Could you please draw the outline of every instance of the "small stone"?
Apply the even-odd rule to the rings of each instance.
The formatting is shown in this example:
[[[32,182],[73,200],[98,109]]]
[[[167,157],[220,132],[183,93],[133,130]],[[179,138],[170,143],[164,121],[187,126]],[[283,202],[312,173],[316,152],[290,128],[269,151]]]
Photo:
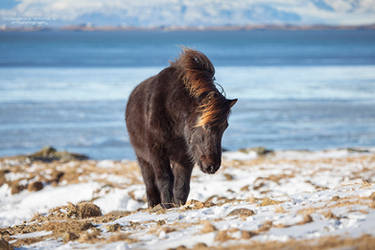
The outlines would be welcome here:
[[[80,230],[83,231],[85,231],[91,228],[92,228],[96,227],[90,222],[86,222],[80,226]]]
[[[106,226],[107,231],[110,232],[115,232],[120,230],[121,229],[121,225],[117,223],[113,224],[110,224]]]
[[[101,210],[100,209],[98,206],[92,203],[88,202],[84,202],[77,204],[79,218],[85,218],[101,216],[102,214]]]
[[[183,245],[179,246],[175,249],[177,250],[180,250],[187,249],[187,247]]]
[[[257,231],[257,233],[263,232],[267,232],[268,231],[272,228],[273,224],[272,221],[265,221],[259,228]]]
[[[33,191],[37,191],[42,190],[44,186],[42,182],[38,181],[34,181],[36,182],[29,183],[27,189],[29,189],[27,190],[31,192]]]
[[[193,200],[189,200],[186,205],[188,206],[192,206],[195,209],[200,209],[206,206],[205,205],[203,202],[197,200],[191,199]]]
[[[201,233],[208,233],[212,232],[217,231],[217,228],[208,221],[204,221],[203,227],[201,231]]]
[[[276,205],[282,203],[282,202],[276,200],[272,200],[272,199],[265,197],[267,198],[264,198],[260,204],[259,205],[259,206],[263,206]]]
[[[245,153],[254,152],[259,156],[263,156],[268,154],[273,153],[273,150],[267,149],[263,147],[254,147],[252,148],[247,148],[239,149],[239,152]]]
[[[50,182],[52,182],[54,184],[58,184],[61,180],[65,173],[64,172],[55,170],[55,171],[52,172]]]
[[[302,221],[296,224],[301,225],[306,224],[314,221],[313,220],[313,219],[310,214],[308,214],[304,216],[303,221]]]
[[[211,207],[217,205],[211,201],[207,201],[203,203],[204,207]]]
[[[336,201],[340,199],[340,197],[338,196],[334,196],[330,199],[333,201]]]
[[[64,236],[62,237],[64,242],[66,243],[70,241],[73,241],[79,238],[79,235],[76,234],[72,232],[66,232],[62,235]]]
[[[254,211],[249,209],[243,208],[238,208],[240,209],[235,209],[231,211],[228,215],[229,216],[237,216],[246,217],[254,215],[255,213]]]
[[[226,180],[230,181],[234,179],[233,175],[226,173],[223,174]]]
[[[157,223],[159,226],[166,224],[166,221],[164,220],[158,220]]]
[[[334,219],[338,220],[340,218],[338,217],[333,213],[331,212],[333,211],[328,211],[322,214],[328,219]]]
[[[208,249],[208,248],[207,244],[203,242],[198,242],[200,243],[195,244],[193,248],[194,250],[207,249]]]
[[[244,239],[249,239],[256,235],[257,234],[251,231],[241,231],[241,238]]]
[[[170,233],[176,231],[176,229],[169,227],[163,227],[162,230],[163,231],[167,234],[168,233]]]
[[[12,196],[14,194],[16,194],[20,192],[24,189],[24,186],[18,184],[20,183],[16,182],[13,182],[11,185],[11,192]]]
[[[187,249],[187,247],[183,245],[179,245],[181,246],[177,246],[176,248],[169,248],[166,250],[180,250]]]
[[[229,235],[226,230],[222,230],[224,231],[220,231],[216,234],[215,239],[217,241],[224,242],[229,240],[233,240],[234,238]]]

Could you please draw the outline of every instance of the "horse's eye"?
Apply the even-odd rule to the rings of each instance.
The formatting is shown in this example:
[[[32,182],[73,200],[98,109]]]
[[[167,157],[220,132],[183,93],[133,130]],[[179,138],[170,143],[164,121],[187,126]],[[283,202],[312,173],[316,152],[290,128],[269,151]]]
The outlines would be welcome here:
[[[203,126],[204,131],[209,133],[213,128],[212,127],[212,126],[206,124],[206,125]]]

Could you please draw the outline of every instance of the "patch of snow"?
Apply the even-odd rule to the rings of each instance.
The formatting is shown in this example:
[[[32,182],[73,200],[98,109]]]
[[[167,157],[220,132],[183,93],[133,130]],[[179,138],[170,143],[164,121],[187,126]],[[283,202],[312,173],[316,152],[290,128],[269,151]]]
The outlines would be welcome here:
[[[55,187],[48,186],[42,190],[37,192],[32,192],[24,191],[12,196],[4,184],[0,189],[0,227],[22,223],[22,221],[29,219],[36,213],[46,213],[50,209],[58,206],[65,205],[69,202],[76,203],[80,201],[89,200],[92,198],[94,192],[101,184],[90,182],[92,183],[86,183],[63,186]]]

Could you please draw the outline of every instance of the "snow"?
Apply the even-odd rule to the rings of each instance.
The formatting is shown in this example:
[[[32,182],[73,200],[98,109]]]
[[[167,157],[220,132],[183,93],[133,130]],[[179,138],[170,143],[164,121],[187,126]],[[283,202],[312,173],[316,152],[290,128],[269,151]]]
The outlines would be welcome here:
[[[265,23],[270,24],[286,23],[319,24],[366,24],[374,22],[374,5],[372,0],[361,0],[353,2],[342,0],[324,0],[318,1],[314,0],[304,1],[291,0],[287,1],[273,0],[251,0],[239,1],[185,0],[177,1],[171,0],[157,1],[153,0],[143,1],[115,1],[93,0],[69,1],[69,4],[64,1],[19,0],[12,8],[5,8],[0,5],[0,16],[4,17],[5,24],[12,22],[16,25],[19,21],[22,25],[27,17],[26,24],[40,23],[47,25],[54,24],[56,20],[65,23],[88,23],[89,26],[99,24],[106,25],[143,26],[150,27],[162,25],[171,26],[192,26],[201,27],[213,25],[237,25]]]
[[[11,195],[8,187],[4,184],[0,189],[0,227],[21,223],[25,220],[30,219],[35,213],[45,213],[50,209],[59,206],[64,205],[68,202],[76,203],[82,200],[87,200],[92,199],[93,191],[100,186],[96,183],[83,183],[85,184],[80,184],[58,187],[48,187],[38,192],[31,192],[25,191],[15,195]]]
[[[123,232],[128,233],[136,242],[115,241],[90,244],[78,241],[63,242],[52,238],[24,246],[24,248],[55,249],[85,248],[94,249],[99,247],[103,249],[165,249],[182,245],[190,247],[202,242],[210,246],[229,246],[241,243],[280,241],[316,239],[326,236],[359,237],[365,234],[375,235],[375,210],[370,197],[375,191],[375,172],[374,149],[369,148],[367,152],[354,152],[344,149],[335,149],[315,152],[301,151],[278,151],[261,157],[251,152],[226,152],[223,156],[223,166],[214,176],[201,173],[198,167],[193,172],[189,201],[187,205],[181,208],[174,208],[161,212],[144,209],[148,206],[144,201],[144,185],[137,183],[132,184],[126,176],[121,177],[114,172],[102,175],[109,182],[127,184],[123,187],[96,182],[97,177],[95,173],[84,176],[85,183],[73,184],[69,183],[59,186],[46,186],[43,190],[36,192],[23,191],[17,194],[11,195],[8,185],[0,186],[0,227],[13,226],[29,220],[36,213],[46,214],[50,208],[86,200],[91,200],[100,207],[104,215],[115,210],[132,212],[128,215],[107,223],[100,223],[95,226],[103,232],[101,237],[108,238],[112,235],[105,227],[110,224],[120,224]],[[107,160],[94,163],[101,171],[132,163],[127,161],[118,162]],[[42,231],[33,233],[14,235],[11,244],[19,239],[48,235],[52,232]],[[249,209],[255,213],[250,216],[228,216],[235,209]],[[218,231],[201,233],[205,221],[209,221]],[[194,208],[190,200],[196,200],[203,203],[209,199],[215,204]],[[216,238],[220,231],[226,231],[232,239],[221,241]],[[240,238],[243,231],[260,232],[249,239]],[[165,221],[161,226],[157,226],[157,221]],[[140,223],[139,227],[131,227],[135,223]],[[166,227],[175,229],[167,232]],[[329,217],[328,212],[334,214]]]

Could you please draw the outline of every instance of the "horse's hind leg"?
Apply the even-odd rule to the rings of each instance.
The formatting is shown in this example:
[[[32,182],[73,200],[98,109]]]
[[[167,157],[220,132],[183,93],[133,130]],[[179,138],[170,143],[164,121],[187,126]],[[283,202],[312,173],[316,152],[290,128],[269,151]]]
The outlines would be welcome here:
[[[146,192],[148,204],[149,207],[153,207],[161,203],[160,194],[160,193],[156,184],[155,179],[154,171],[151,165],[142,159],[142,158],[138,157],[138,161],[141,169],[142,174],[146,187]]]
[[[179,205],[183,205],[185,204],[189,194],[190,190],[190,180],[193,167],[193,164],[190,163],[182,165],[182,164],[175,162],[172,163],[173,168],[174,180],[174,185],[173,190],[174,200],[175,204]]]

